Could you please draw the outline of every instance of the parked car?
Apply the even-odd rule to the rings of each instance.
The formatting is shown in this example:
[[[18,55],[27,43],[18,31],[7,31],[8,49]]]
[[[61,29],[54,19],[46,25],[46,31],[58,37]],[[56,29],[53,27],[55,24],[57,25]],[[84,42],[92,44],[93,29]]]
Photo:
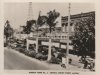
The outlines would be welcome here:
[[[44,55],[48,54],[48,46],[44,45],[39,46],[38,52],[39,50],[39,52],[44,54]]]
[[[17,47],[17,43],[10,43],[10,47],[13,49]]]

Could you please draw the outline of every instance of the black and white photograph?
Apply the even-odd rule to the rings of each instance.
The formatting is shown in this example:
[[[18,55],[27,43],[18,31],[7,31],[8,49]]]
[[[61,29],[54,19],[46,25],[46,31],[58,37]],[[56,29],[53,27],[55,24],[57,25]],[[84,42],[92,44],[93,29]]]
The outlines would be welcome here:
[[[57,70],[66,71],[70,70],[71,71],[90,72],[95,72],[95,55],[96,57],[95,50],[95,4],[93,3],[77,3],[72,2],[60,3],[48,3],[50,2],[45,3],[41,3],[37,2],[38,3],[32,2],[8,2],[4,3],[4,70]]]

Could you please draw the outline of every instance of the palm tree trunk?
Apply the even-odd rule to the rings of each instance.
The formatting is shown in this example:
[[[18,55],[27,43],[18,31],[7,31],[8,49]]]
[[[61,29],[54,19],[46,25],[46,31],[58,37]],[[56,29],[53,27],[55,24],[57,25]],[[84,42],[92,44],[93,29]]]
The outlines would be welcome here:
[[[28,51],[29,49],[29,44],[28,39],[28,35],[27,33],[26,42],[26,47]]]
[[[27,50],[29,50],[29,46],[28,39],[26,39],[26,46]]]
[[[48,55],[48,59],[46,60],[50,61],[51,59],[51,47],[52,45],[51,40],[51,36],[49,39],[49,48]]]
[[[8,45],[8,37],[6,35],[6,45]]]
[[[50,32],[49,43],[49,48],[48,55],[48,59],[46,60],[50,61],[51,59],[51,48],[52,44],[51,39],[51,25],[50,28]]]
[[[36,53],[38,53],[38,37],[37,35],[36,42]]]

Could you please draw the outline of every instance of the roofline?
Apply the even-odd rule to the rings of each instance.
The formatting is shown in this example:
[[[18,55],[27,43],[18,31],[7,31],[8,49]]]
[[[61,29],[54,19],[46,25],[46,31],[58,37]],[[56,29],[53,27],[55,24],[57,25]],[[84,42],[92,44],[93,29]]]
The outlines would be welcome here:
[[[87,12],[83,13],[83,12],[79,14],[71,15],[71,19],[77,18],[84,17],[91,15],[94,15],[95,17],[95,11],[90,11],[92,12]],[[68,18],[68,16],[61,16],[61,20],[69,19]]]

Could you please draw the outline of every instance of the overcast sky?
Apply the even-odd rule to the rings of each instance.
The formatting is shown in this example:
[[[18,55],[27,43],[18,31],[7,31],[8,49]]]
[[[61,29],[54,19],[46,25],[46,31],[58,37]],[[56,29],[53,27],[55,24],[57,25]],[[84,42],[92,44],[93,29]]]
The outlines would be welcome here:
[[[25,25],[26,21],[27,21],[28,15],[29,3],[5,3],[4,11],[5,13],[4,12],[5,16],[4,14],[5,21],[8,20],[10,21],[11,26],[15,29],[19,28],[20,25]],[[32,4],[33,12],[33,19],[37,19],[38,15],[39,15],[39,11],[41,11],[41,15],[47,15],[45,14],[51,10],[55,9],[56,11],[60,12],[60,16],[64,16],[67,16],[68,14],[68,3],[34,3]],[[71,3],[71,14],[78,14],[82,12],[85,13],[83,12],[88,12],[96,10],[95,9],[94,4],[86,3]],[[60,21],[60,17],[59,18],[58,20]],[[58,23],[60,24],[60,22]]]

